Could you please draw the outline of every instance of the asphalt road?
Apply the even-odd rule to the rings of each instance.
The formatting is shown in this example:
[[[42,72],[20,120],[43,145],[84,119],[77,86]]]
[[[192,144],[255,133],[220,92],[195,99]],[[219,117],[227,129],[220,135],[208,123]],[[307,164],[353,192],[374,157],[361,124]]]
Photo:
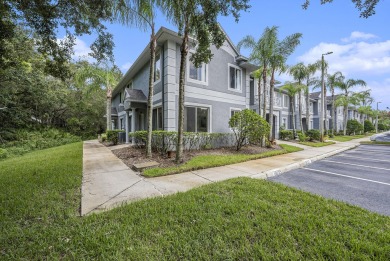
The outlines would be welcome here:
[[[390,146],[370,145],[360,145],[359,147],[313,163],[302,168],[287,172],[281,175],[269,179],[277,182],[326,197],[346,202],[385,215],[390,216]]]

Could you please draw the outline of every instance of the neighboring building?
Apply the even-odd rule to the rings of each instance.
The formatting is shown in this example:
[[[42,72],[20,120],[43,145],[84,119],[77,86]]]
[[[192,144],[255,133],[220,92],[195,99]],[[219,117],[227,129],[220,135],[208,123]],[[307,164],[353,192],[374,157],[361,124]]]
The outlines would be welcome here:
[[[235,112],[248,108],[258,112],[258,81],[250,75],[258,67],[248,62],[247,58],[241,55],[227,35],[226,40],[222,47],[218,49],[212,46],[213,57],[209,64],[204,64],[199,68],[195,68],[188,56],[185,83],[185,95],[184,130],[191,132],[231,132],[227,122]],[[179,71],[180,67],[180,51],[181,37],[176,33],[162,26],[156,35],[158,48],[157,49],[154,77],[153,116],[153,130],[177,131]],[[123,77],[113,91],[112,106],[112,112],[113,128],[134,131],[147,130],[147,103],[149,76],[150,50],[148,45]],[[277,87],[275,87],[274,104],[274,134],[278,139],[280,127],[292,129],[292,116],[289,97]],[[320,102],[320,93],[311,93],[310,98],[310,111],[309,128],[318,129],[319,125],[318,109]],[[300,129],[298,117],[298,98],[296,98],[295,118],[297,129]],[[302,109],[304,127],[306,120],[305,97],[302,95],[303,108]],[[267,85],[267,104],[269,104],[269,85]],[[342,112],[340,119],[337,113],[338,121],[342,121]],[[332,116],[327,113],[327,121]],[[267,111],[267,121],[269,116]]]

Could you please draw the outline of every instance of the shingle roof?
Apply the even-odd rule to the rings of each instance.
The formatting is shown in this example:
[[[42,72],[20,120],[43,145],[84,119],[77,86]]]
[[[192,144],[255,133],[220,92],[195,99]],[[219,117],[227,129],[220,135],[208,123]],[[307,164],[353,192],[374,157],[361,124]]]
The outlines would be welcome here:
[[[126,94],[125,99],[129,99],[130,101],[143,102],[147,102],[147,98],[143,92],[142,90],[134,89],[130,89],[126,88]]]
[[[319,99],[319,97],[321,93],[320,91],[318,92],[316,92],[310,93],[310,98],[313,99]]]

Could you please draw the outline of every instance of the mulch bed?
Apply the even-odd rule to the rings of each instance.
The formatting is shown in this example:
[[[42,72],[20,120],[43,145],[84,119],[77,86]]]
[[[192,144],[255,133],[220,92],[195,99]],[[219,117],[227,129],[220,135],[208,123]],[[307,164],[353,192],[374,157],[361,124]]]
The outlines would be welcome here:
[[[154,151],[152,158],[145,158],[145,148],[140,148],[133,146],[128,147],[114,150],[112,152],[128,166],[132,168],[134,164],[155,161],[160,163],[159,167],[167,167],[178,166],[175,162],[175,153],[173,153],[170,159],[166,155],[162,155]],[[258,154],[269,151],[282,149],[279,145],[274,145],[273,148],[262,147],[258,146],[244,146],[241,150],[237,152],[234,148],[224,148],[204,150],[184,151],[183,156],[183,163],[187,162],[192,158],[196,156],[205,155],[221,155],[244,154]]]

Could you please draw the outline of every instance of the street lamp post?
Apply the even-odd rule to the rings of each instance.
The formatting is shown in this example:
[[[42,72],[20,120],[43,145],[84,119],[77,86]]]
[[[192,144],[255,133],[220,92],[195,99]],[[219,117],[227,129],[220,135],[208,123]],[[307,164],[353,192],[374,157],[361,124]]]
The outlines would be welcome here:
[[[321,65],[321,101],[320,120],[320,139],[322,143],[324,140],[324,120],[325,122],[324,115],[324,110],[326,109],[325,100],[326,102],[325,91],[324,72],[324,56],[327,55],[334,53],[332,52],[328,52],[324,54],[322,54]]]
[[[382,102],[377,102],[377,104],[376,111],[377,109],[376,118],[376,133],[378,133],[378,116],[379,112],[378,108],[378,104]]]

